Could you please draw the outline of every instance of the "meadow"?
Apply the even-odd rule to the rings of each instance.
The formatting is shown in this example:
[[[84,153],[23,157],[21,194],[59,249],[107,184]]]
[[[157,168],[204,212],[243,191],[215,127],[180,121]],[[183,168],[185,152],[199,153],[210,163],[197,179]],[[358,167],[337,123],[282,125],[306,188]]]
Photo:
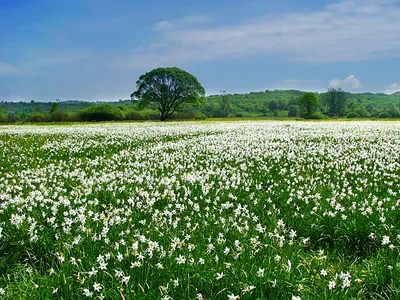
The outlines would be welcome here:
[[[0,299],[314,299],[400,299],[400,122],[361,121],[347,122],[242,121],[232,122],[121,123],[39,126],[0,126]]]

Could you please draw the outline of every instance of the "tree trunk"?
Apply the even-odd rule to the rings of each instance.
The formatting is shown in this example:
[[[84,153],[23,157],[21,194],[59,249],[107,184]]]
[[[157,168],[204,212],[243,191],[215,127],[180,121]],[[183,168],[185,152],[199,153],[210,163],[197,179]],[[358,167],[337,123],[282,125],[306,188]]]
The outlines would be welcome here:
[[[163,121],[167,120],[166,119],[166,115],[165,112],[161,112],[161,116],[160,120]]]

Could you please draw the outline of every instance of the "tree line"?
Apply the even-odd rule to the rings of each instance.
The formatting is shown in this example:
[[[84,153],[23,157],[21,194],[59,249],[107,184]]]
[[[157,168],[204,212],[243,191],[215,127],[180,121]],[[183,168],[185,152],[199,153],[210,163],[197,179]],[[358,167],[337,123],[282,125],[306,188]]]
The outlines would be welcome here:
[[[227,94],[224,90],[218,95],[205,96],[205,90],[194,76],[185,71],[178,68],[158,68],[140,76],[136,84],[136,90],[130,94],[130,99],[104,103],[94,103],[79,101],[56,101],[51,103],[37,102],[0,102],[0,122],[59,122],[82,121],[141,120],[193,119],[237,117],[297,117],[313,119],[332,118],[400,118],[400,92],[391,95],[367,93],[359,94],[351,94],[340,89],[330,88],[326,93],[315,93],[292,90],[255,92],[244,94]]]

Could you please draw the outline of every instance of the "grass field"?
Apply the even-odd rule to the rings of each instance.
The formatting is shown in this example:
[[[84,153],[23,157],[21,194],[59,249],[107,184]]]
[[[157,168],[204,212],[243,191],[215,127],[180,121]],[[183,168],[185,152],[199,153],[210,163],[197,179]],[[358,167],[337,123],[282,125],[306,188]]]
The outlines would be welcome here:
[[[333,299],[400,299],[400,122],[357,122],[242,121],[238,122],[123,123],[58,126],[0,126],[0,299]]]

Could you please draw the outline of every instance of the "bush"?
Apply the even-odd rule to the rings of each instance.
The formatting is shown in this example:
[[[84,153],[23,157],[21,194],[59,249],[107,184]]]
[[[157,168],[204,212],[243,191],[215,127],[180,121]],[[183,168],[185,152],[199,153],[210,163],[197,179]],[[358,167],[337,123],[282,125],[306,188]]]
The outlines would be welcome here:
[[[313,112],[308,119],[325,119],[329,118],[327,116],[323,114],[318,110],[318,111]]]
[[[143,115],[142,115],[140,111],[137,111],[132,109],[127,112],[126,119],[129,120],[143,120],[145,119]]]
[[[150,109],[144,109],[139,111],[144,120],[159,120],[160,118],[160,113]]]
[[[69,114],[65,112],[59,110],[54,112],[49,116],[49,121],[56,122],[64,122],[71,121]]]
[[[13,123],[18,121],[18,119],[16,115],[8,114],[5,120],[3,121],[9,123]]]
[[[346,117],[349,118],[359,118],[360,116],[355,112],[349,112]]]
[[[244,114],[241,112],[236,112],[234,116],[235,117],[240,118],[244,117]]]
[[[0,123],[5,122],[7,118],[7,116],[3,113],[3,109],[0,105]]]
[[[297,105],[291,105],[289,108],[288,117],[295,117],[299,116],[299,109]]]
[[[85,121],[103,121],[122,120],[124,119],[124,115],[120,109],[114,106],[107,104],[103,104],[101,105],[97,105],[91,106],[83,110],[79,113],[80,120]]]
[[[185,111],[181,111],[170,116],[169,119],[174,120],[182,120],[195,119],[196,117],[196,112],[191,110],[183,110]]]
[[[194,117],[196,120],[203,120],[207,119],[207,117],[204,113],[200,112],[195,112]]]
[[[47,121],[46,119],[46,115],[44,113],[40,112],[36,111],[38,112],[35,112],[30,115],[29,115],[27,120],[30,122],[43,122]]]
[[[391,118],[392,117],[391,114],[390,114],[387,112],[382,112],[379,114],[379,118]]]

